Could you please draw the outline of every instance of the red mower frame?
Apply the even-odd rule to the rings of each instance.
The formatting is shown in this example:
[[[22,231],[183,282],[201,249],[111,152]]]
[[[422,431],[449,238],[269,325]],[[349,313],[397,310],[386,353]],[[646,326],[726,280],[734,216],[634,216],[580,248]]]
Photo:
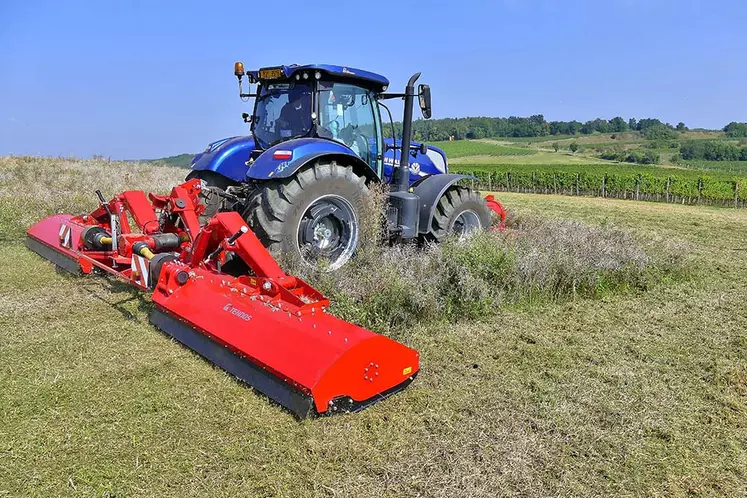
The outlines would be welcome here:
[[[419,352],[392,340],[328,314],[329,300],[300,278],[286,274],[236,212],[219,213],[201,228],[198,218],[204,208],[199,202],[200,180],[191,180],[173,188],[168,197],[129,190],[106,201],[97,190],[101,206],[86,216],[54,215],[43,220],[28,229],[27,247],[66,270],[88,274],[97,270],[109,273],[143,290],[149,290],[155,306],[149,320],[160,329],[294,413],[297,417],[359,410],[405,388],[419,372]]]

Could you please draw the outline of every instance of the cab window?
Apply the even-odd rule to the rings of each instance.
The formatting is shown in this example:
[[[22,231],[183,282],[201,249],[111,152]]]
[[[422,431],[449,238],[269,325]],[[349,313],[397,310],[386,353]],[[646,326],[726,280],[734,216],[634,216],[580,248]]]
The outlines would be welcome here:
[[[375,101],[372,91],[356,86],[342,83],[319,82],[319,123],[317,127],[317,132],[319,136],[335,140],[346,145],[375,171],[379,170],[378,164],[381,145],[377,130],[378,116],[375,115]]]

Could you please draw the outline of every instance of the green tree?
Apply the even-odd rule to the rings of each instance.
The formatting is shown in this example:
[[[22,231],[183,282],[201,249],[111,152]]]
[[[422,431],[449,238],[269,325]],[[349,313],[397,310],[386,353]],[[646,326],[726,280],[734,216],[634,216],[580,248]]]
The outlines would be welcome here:
[[[569,150],[574,154],[578,151],[579,147],[578,143],[576,142],[572,142],[569,146]]]
[[[738,137],[747,137],[747,123],[735,122],[731,122],[722,129],[724,130],[729,137],[737,138]]]
[[[687,131],[688,129],[688,127],[683,123],[685,122],[679,122],[676,126],[676,130],[680,132]]]
[[[559,151],[560,147],[560,146],[559,142],[554,142],[552,145],[553,148],[556,153]]]
[[[644,137],[650,140],[668,140],[675,139],[679,138],[679,134],[673,129],[664,124],[660,123],[650,126],[642,127],[641,130]]]
[[[609,122],[608,130],[611,132],[624,132],[628,130],[628,125],[623,118],[618,116],[613,118]]]

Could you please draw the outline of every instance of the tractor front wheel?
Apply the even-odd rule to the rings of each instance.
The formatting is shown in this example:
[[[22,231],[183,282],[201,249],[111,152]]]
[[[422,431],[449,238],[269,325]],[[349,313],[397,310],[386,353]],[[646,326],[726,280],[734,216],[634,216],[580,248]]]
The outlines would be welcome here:
[[[491,215],[484,198],[477,192],[463,186],[456,186],[448,189],[442,196],[438,202],[431,223],[431,232],[427,235],[428,240],[440,242],[450,235],[454,235],[460,238],[466,237],[480,230],[489,228],[491,224]]]
[[[300,171],[290,178],[265,182],[258,187],[248,201],[243,215],[257,236],[267,248],[276,253],[295,254],[308,264],[316,265],[325,260],[328,270],[337,270],[350,259],[358,247],[360,236],[360,217],[365,205],[365,199],[368,193],[364,178],[356,174],[350,166],[341,165],[333,161],[317,163]]]

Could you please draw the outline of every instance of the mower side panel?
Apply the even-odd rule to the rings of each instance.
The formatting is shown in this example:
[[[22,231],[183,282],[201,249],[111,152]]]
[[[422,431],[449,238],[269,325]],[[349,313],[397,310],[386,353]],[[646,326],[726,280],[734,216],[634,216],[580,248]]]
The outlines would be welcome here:
[[[316,138],[300,138],[286,141],[269,148],[254,160],[245,177],[252,180],[266,180],[278,178],[286,178],[294,176],[299,169],[313,160],[323,157],[327,157],[350,164],[355,169],[356,173],[364,175],[370,179],[376,176],[375,172],[356,154],[350,148],[336,141]],[[275,151],[289,151],[293,154],[290,159],[274,159]]]
[[[472,176],[459,174],[440,174],[426,177],[415,183],[412,186],[414,192],[420,199],[420,213],[419,230],[422,235],[430,232],[431,223],[438,201],[445,192],[450,187],[460,180],[473,178]]]
[[[237,182],[244,182],[249,166],[246,164],[256,146],[254,139],[249,136],[240,136],[221,140],[210,144],[205,151],[196,155],[193,159],[191,167],[191,171],[207,171],[214,172]]]
[[[29,249],[63,269],[71,273],[79,273],[81,269],[79,261],[79,255],[76,250],[82,228],[78,224],[70,223],[73,216],[66,214],[57,214],[41,220],[29,228],[26,244]]]

